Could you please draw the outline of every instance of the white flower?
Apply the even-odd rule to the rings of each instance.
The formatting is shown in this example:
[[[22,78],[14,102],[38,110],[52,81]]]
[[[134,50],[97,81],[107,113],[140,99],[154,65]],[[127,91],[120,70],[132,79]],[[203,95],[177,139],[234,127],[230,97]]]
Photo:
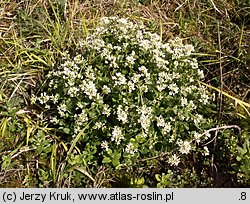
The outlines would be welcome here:
[[[180,110],[178,113],[179,120],[184,121],[186,118],[183,113],[183,110]]]
[[[117,118],[120,122],[121,120],[123,124],[124,123],[128,122],[127,117],[128,119],[127,112],[122,109],[122,105],[119,105],[117,109],[117,112],[118,118]]]
[[[107,17],[102,17],[100,20],[101,25],[109,24],[110,23],[110,19],[112,19]]]
[[[152,108],[150,107],[145,106],[147,105],[143,105],[142,107],[137,109],[137,111],[143,115],[151,115],[152,113]]]
[[[126,66],[130,65],[134,65],[136,58],[135,57],[135,53],[133,50],[130,56],[129,54],[126,58],[126,63],[125,64]]]
[[[204,153],[203,154],[204,156],[208,156],[209,155],[209,151],[207,146],[205,146],[204,149]]]
[[[128,84],[129,93],[130,93],[135,90],[135,84],[131,81],[129,81]]]
[[[186,107],[188,104],[187,98],[182,97],[181,100],[181,105],[182,107]]]
[[[207,104],[209,100],[209,96],[204,92],[201,94],[201,98],[199,100],[200,102],[206,105]]]
[[[123,75],[119,72],[114,75],[116,76],[112,76],[112,79],[115,80],[115,86],[124,85],[125,85],[127,80],[126,79],[124,75]]]
[[[102,114],[106,115],[107,117],[110,116],[111,112],[111,109],[110,109],[108,104],[104,104],[102,112]]]
[[[151,124],[151,116],[147,115],[141,115],[139,120],[138,121],[141,125],[143,129],[144,129],[147,133]]]
[[[147,68],[144,66],[142,66],[138,68],[140,72],[144,73],[143,74],[146,78],[150,78],[150,73],[149,73]]]
[[[84,93],[88,96],[89,96],[90,99],[92,99],[92,98],[97,96],[97,90],[93,81],[85,80],[83,80],[81,85],[80,86],[81,90],[85,92]]]
[[[35,102],[36,102],[38,98],[33,94],[32,95],[31,100],[31,104],[35,104]]]
[[[105,122],[96,122],[93,128],[94,129],[99,129],[107,127],[105,126]]]
[[[140,77],[143,75],[134,73],[131,79],[134,84],[136,84],[140,81]]]
[[[109,62],[110,60],[110,66],[114,68],[118,68],[119,67],[117,63],[117,60],[115,56],[110,56]]]
[[[191,149],[191,145],[189,141],[183,141],[185,142],[181,141],[178,141],[177,144],[179,145],[180,149],[179,150],[181,154],[188,154],[189,153]]]
[[[80,54],[74,57],[74,62],[77,64],[82,64],[84,61],[84,59]]]
[[[135,146],[131,143],[127,144],[129,145],[126,145],[125,151],[130,154],[133,155],[134,155],[134,153],[138,151],[138,149],[134,147]]]
[[[167,122],[167,124],[162,116],[161,114],[160,116],[156,118],[157,120],[157,126],[159,127],[163,127],[163,133],[166,134],[170,132],[171,130],[171,126],[170,122]]]
[[[119,18],[121,19],[117,19],[117,23],[118,22],[125,25],[129,23],[128,22],[126,18]]]
[[[111,141],[115,141],[115,142],[118,146],[123,138],[124,140],[124,136],[122,134],[122,128],[117,126],[115,126],[112,132],[112,136]]]
[[[194,134],[194,138],[198,145],[200,143],[202,135],[196,132]]]
[[[168,163],[172,166],[177,166],[178,165],[180,161],[179,157],[175,154],[173,155],[169,158]]]
[[[170,84],[168,87],[171,91],[169,93],[169,95],[173,95],[177,94],[179,90],[178,86],[174,83]]]
[[[202,119],[203,121],[203,116],[199,114],[196,114],[193,119],[193,120],[196,126],[197,125],[200,123],[201,123]]]
[[[77,125],[74,129],[74,133],[73,137],[75,137],[81,130],[81,128]]]
[[[178,63],[179,65],[178,61],[174,61],[174,66],[175,68],[178,67]]]
[[[102,92],[105,94],[107,94],[111,92],[111,89],[106,85],[104,85],[102,89]]]
[[[73,86],[74,87],[70,87],[68,91],[69,96],[71,97],[75,97],[77,94],[79,90],[77,87]]]
[[[151,49],[150,48],[153,46],[150,44],[150,41],[146,39],[139,40],[139,43],[140,41],[139,45],[143,51],[147,51]]]
[[[171,126],[170,122],[166,123],[165,124],[163,130],[164,135],[165,134],[170,132],[171,130]]]
[[[84,111],[86,110],[82,110],[82,113],[78,114],[75,114],[76,123],[79,123],[77,124],[82,125],[83,123],[88,121],[88,117],[86,112]]]
[[[60,116],[64,117],[65,115],[66,110],[67,112],[67,107],[65,103],[61,103],[57,108],[58,110],[58,114],[59,112]]]
[[[193,110],[191,109],[196,109],[198,107],[194,104],[193,100],[190,100],[188,104],[188,107],[186,108]]]
[[[163,117],[162,116],[161,114],[160,116],[156,118],[157,120],[157,126],[160,127],[164,127],[165,126],[165,122]]]
[[[59,119],[58,121],[57,117],[54,117],[49,121],[55,124],[58,124],[59,123]]]
[[[190,60],[190,64],[193,69],[198,69],[198,62],[197,62],[197,59],[194,58]],[[202,78],[202,76],[200,76]],[[204,77],[204,76],[203,77]]]
[[[144,105],[142,107],[137,109],[138,111],[141,115],[139,120],[138,121],[141,125],[142,127],[146,132],[147,133],[151,124],[152,112],[152,108],[150,107],[148,107]]]
[[[190,44],[188,44],[184,46],[185,52],[186,52],[186,56],[189,56],[194,50],[194,46]]]
[[[46,92],[42,93],[41,94],[41,95],[38,99],[41,104],[45,104],[50,100],[50,96],[48,96]]]
[[[198,77],[201,79],[205,78],[204,77],[204,75],[203,70],[197,69],[198,73]]]
[[[176,137],[175,135],[171,135],[169,141],[170,143],[171,141],[171,143],[175,141]]]
[[[156,86],[159,92],[161,92],[168,86],[165,84],[157,84],[157,86]]]
[[[148,86],[144,84],[140,86],[141,91],[145,93],[149,92],[148,91]]]
[[[102,141],[101,146],[101,148],[105,149],[107,152],[109,149],[109,145],[107,141]]]
[[[77,108],[75,109],[79,110],[77,109],[82,109],[84,107],[82,103],[78,101],[77,104]]]
[[[54,95],[51,96],[51,99],[55,105],[57,103],[60,97],[60,96],[57,92],[54,97]]]

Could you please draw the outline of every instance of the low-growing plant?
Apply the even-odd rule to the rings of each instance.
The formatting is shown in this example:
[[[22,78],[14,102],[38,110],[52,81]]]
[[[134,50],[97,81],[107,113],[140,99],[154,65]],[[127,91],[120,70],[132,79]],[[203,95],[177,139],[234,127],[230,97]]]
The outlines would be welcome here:
[[[239,147],[237,148],[239,153],[237,157],[237,162],[238,160],[240,164],[239,166],[239,170],[237,175],[238,177],[239,183],[241,183],[243,185],[249,185],[250,183],[250,145],[249,138],[247,138],[244,143],[242,147]]]
[[[189,160],[189,155],[200,155],[204,158],[210,154],[206,143],[210,138],[214,121],[209,118],[209,107],[211,101],[205,87],[198,83],[204,77],[203,72],[198,67],[197,60],[191,56],[195,48],[189,44],[184,44],[180,38],[171,39],[167,43],[163,42],[159,35],[149,32],[142,22],[136,22],[124,18],[110,17],[103,17],[90,35],[78,43],[77,54],[64,53],[63,62],[48,73],[42,91],[39,96],[33,96],[32,102],[41,105],[49,116],[51,125],[64,131],[69,142],[72,141],[72,149],[77,143],[77,149],[83,161],[83,166],[87,164],[96,168],[102,164],[111,167],[119,168],[133,165],[134,163],[154,158],[164,158],[169,167],[184,166]]]

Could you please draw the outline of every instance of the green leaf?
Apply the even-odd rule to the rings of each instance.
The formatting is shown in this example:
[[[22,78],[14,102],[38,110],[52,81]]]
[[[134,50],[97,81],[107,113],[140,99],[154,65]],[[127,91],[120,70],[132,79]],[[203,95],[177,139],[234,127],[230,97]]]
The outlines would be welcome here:
[[[7,156],[2,156],[2,159],[3,161],[1,165],[2,170],[6,169],[10,166],[11,162],[11,157]]]
[[[239,150],[240,154],[244,155],[247,151],[247,150],[240,147],[238,147],[238,152]]]
[[[96,112],[94,111],[89,111],[88,114],[90,118],[95,118],[96,116]]]
[[[157,181],[160,182],[161,180],[161,175],[157,174],[155,176]]]
[[[120,165],[120,163],[119,159],[116,159],[112,160],[113,167],[114,165],[115,167],[119,165]]]
[[[143,143],[145,140],[145,138],[140,135],[137,135],[135,139],[138,143]]]
[[[116,151],[113,155],[112,163],[114,167],[115,166],[116,167],[117,166],[121,163],[120,162],[121,153],[117,152]]]
[[[107,153],[109,154],[107,155],[112,155],[112,150],[110,149],[108,149]]]
[[[128,75],[128,70],[124,69],[122,70],[122,74],[126,75],[127,73]]]
[[[110,163],[112,160],[108,157],[104,157],[102,161],[104,163]]]
[[[37,135],[39,138],[45,138],[45,135],[43,131],[42,130],[38,130]]]
[[[183,125],[185,129],[185,130],[189,130],[189,127],[187,123],[183,123]]]
[[[63,131],[67,134],[71,133],[70,132],[70,129],[68,128],[63,128]]]
[[[51,147],[49,146],[47,147],[45,147],[43,151],[46,153],[50,153],[51,151]]]
[[[137,184],[140,185],[144,184],[145,181],[143,177],[141,178],[137,181]]]

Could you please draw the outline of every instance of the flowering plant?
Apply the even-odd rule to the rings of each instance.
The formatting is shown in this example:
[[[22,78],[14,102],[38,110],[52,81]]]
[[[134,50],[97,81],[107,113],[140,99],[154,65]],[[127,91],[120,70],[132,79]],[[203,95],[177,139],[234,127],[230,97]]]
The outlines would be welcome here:
[[[81,139],[82,153],[86,162],[90,164],[97,164],[101,161],[107,165],[118,166],[122,164],[131,164],[137,160],[153,157],[161,154],[165,155],[170,166],[177,166],[185,156],[193,151],[198,151],[205,155],[209,154],[208,148],[204,146],[200,148],[196,147],[209,138],[210,134],[204,130],[212,126],[212,121],[204,117],[205,107],[209,102],[209,97],[204,87],[200,86],[197,81],[203,77],[203,73],[198,67],[198,62],[190,56],[194,48],[189,44],[185,45],[180,38],[173,39],[166,43],[162,42],[161,38],[157,34],[149,32],[142,22],[132,22],[125,18],[109,17],[103,17],[90,36],[78,45],[78,55],[71,57],[68,53],[64,54],[63,63],[58,67],[48,73],[45,89],[38,97],[33,96],[33,102],[37,102],[44,106],[52,115],[51,122],[64,130],[72,139],[84,131]]]

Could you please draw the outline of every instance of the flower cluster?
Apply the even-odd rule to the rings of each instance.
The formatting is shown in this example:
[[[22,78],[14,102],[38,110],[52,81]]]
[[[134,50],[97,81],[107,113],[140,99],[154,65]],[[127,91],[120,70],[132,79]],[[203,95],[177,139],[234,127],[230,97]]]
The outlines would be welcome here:
[[[173,39],[164,44],[158,34],[149,32],[142,22],[134,22],[124,18],[110,17],[104,17],[93,31],[86,39],[79,42],[78,55],[71,57],[68,53],[64,54],[63,63],[48,74],[45,90],[38,98],[34,96],[33,100],[47,108],[54,111],[50,122],[62,129],[67,128],[67,133],[74,137],[85,128],[83,142],[85,146],[83,153],[89,147],[100,147],[100,153],[88,151],[88,154],[93,154],[90,160],[97,161],[100,154],[105,158],[103,163],[108,163],[113,160],[117,161],[114,165],[131,161],[135,159],[155,156],[163,152],[169,154],[169,165],[177,166],[183,157],[195,150],[196,145],[203,142],[208,138],[203,132],[209,127],[211,121],[205,118],[203,114],[205,105],[209,103],[209,97],[205,89],[196,82],[203,77],[203,72],[198,67],[198,63],[190,54],[195,50],[191,44],[184,44],[180,38]],[[205,148],[205,154],[209,154],[207,148]]]

